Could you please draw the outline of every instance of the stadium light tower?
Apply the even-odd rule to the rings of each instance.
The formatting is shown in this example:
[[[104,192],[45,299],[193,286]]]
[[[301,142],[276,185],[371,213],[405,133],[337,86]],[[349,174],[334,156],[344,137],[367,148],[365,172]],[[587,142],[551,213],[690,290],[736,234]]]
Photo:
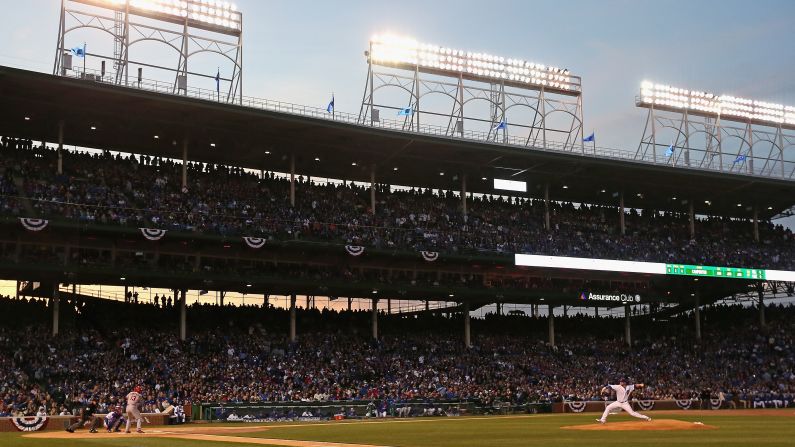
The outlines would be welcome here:
[[[414,39],[390,34],[372,36],[365,54],[368,64],[368,74],[359,117],[360,123],[373,125],[379,121],[381,108],[397,111],[404,118],[403,129],[420,131],[421,115],[441,116],[447,120],[446,135],[464,137],[466,123],[474,122],[487,123],[490,130],[487,138],[494,141],[513,142],[520,133],[526,146],[545,146],[555,143],[565,150],[584,150],[583,140],[582,91],[581,78],[570,73],[568,69],[544,65],[517,58],[507,58],[486,53],[467,51],[418,42]],[[381,104],[375,102],[375,93],[386,86],[401,89],[409,94],[408,104]],[[424,106],[423,98],[432,94],[443,94],[452,100],[452,109],[448,111],[433,110]],[[533,117],[530,121],[510,121],[508,115],[511,109],[525,107]],[[489,104],[490,116],[470,112],[471,108],[466,106],[474,101],[485,101]],[[549,116],[557,111],[566,114],[566,124],[550,126]],[[511,132],[520,128],[522,132]]]
[[[646,124],[635,158],[676,165],[695,166],[761,176],[791,178],[795,177],[795,160],[786,158],[787,150],[795,146],[795,107],[768,102],[681,88],[645,81],[641,85],[640,93],[636,100],[636,106],[648,109]],[[666,128],[671,129],[675,135],[671,141],[660,137],[660,132]],[[703,147],[694,145],[697,139],[706,141]],[[726,146],[729,140],[736,144],[730,149]],[[736,123],[727,126],[724,122]]]
[[[234,102],[242,99],[242,45],[243,25],[242,14],[235,5],[227,1],[207,0],[61,0],[60,22],[53,74],[66,76],[72,68],[72,56],[66,42],[68,35],[76,30],[94,29],[102,31],[112,36],[114,43],[112,55],[95,53],[89,46],[87,56],[113,60],[113,71],[106,76],[103,62],[103,71],[99,76],[83,72],[74,72],[80,77],[132,86],[140,86],[141,81],[140,68],[136,79],[131,82],[129,68],[130,64],[174,72],[173,93],[188,92],[188,75],[215,79],[218,73],[199,73],[189,70],[188,63],[191,57],[201,53],[213,53],[227,59],[232,65],[232,75],[222,80],[229,82],[229,88],[224,96],[226,101]],[[152,41],[166,45],[178,53],[175,66],[168,67],[147,62],[145,58],[130,60],[130,49],[137,44]]]

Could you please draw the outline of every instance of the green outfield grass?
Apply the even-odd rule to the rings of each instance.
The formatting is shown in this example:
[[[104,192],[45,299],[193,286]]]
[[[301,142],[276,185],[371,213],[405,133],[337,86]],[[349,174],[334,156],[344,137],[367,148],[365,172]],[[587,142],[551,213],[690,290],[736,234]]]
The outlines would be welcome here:
[[[587,431],[562,430],[562,426],[594,423],[595,414],[569,415],[545,415],[504,417],[415,419],[363,422],[287,424],[272,424],[267,431],[233,435],[257,438],[271,438],[316,441],[324,441],[399,447],[540,446],[605,447],[619,445],[644,446],[795,446],[795,411],[783,410],[780,416],[740,416],[718,411],[713,415],[652,415],[661,418],[704,423],[718,427],[714,430],[672,431]],[[124,447],[243,446],[247,444],[159,438],[148,438],[131,435],[119,435],[118,439],[32,439],[23,437],[18,433],[0,433],[0,445],[7,447],[30,447],[115,446]],[[626,421],[631,419],[625,416],[613,416],[610,421]],[[205,429],[208,425],[197,426]]]

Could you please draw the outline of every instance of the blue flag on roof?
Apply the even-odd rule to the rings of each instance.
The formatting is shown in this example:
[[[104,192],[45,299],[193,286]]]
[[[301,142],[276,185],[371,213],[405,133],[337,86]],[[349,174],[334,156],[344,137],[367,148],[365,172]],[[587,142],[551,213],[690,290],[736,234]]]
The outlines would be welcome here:
[[[328,104],[326,109],[328,113],[332,113],[334,111],[335,103],[334,95],[332,95],[332,99],[331,100]]]
[[[398,111],[398,116],[409,116],[413,114],[413,110],[411,107],[407,107]]]
[[[674,148],[672,143],[667,149],[665,153],[665,156],[670,158],[673,154],[674,152]]]
[[[499,122],[494,128],[495,131],[502,129],[507,129],[507,122],[503,120],[504,121]]]
[[[742,154],[737,156],[733,163],[738,163],[746,160],[747,158],[748,157],[744,154]]]
[[[591,132],[593,133],[589,136],[583,139],[583,142],[595,142],[595,132]]]
[[[217,93],[220,94],[220,69],[218,69],[215,79],[216,83]]]
[[[86,46],[85,42],[83,48],[77,47],[70,49],[70,52],[77,57],[84,58],[86,53]]]

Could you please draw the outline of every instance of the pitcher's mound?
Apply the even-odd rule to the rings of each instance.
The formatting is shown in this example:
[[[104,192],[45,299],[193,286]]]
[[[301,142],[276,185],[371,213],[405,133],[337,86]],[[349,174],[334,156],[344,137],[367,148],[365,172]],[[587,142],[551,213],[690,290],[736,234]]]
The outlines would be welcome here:
[[[568,426],[560,427],[564,429],[579,430],[623,431],[656,431],[665,430],[669,431],[676,430],[693,430],[716,429],[717,427],[697,422],[691,422],[668,419],[654,419],[650,422],[646,421],[608,422],[604,424],[599,423],[584,425]]]

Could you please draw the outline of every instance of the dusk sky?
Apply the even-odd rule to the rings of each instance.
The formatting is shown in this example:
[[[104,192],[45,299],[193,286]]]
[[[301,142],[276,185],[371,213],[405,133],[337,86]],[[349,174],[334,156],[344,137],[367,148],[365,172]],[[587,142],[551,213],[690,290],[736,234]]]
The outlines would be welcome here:
[[[533,2],[527,1],[478,2],[472,1],[336,1],[330,2],[241,0],[236,3],[244,18],[244,94],[324,108],[333,90],[338,111],[358,113],[365,82],[367,65],[363,53],[372,34],[388,31],[409,36],[421,41],[568,68],[583,78],[585,132],[596,131],[598,146],[636,150],[643,128],[645,113],[633,105],[642,79],[678,86],[795,105],[795,26],[795,1],[585,1],[581,0]],[[0,1],[6,17],[0,31],[0,64],[52,72],[57,33],[60,0]],[[87,43],[89,53],[112,49],[111,37],[97,32],[75,33],[68,36],[66,47]],[[176,55],[162,45],[146,44],[131,50],[131,57],[176,65]],[[191,69],[214,75],[220,65],[222,77],[230,75],[226,65],[207,55],[192,61]],[[214,80],[190,81],[214,90]],[[99,63],[89,57],[89,65]]]

